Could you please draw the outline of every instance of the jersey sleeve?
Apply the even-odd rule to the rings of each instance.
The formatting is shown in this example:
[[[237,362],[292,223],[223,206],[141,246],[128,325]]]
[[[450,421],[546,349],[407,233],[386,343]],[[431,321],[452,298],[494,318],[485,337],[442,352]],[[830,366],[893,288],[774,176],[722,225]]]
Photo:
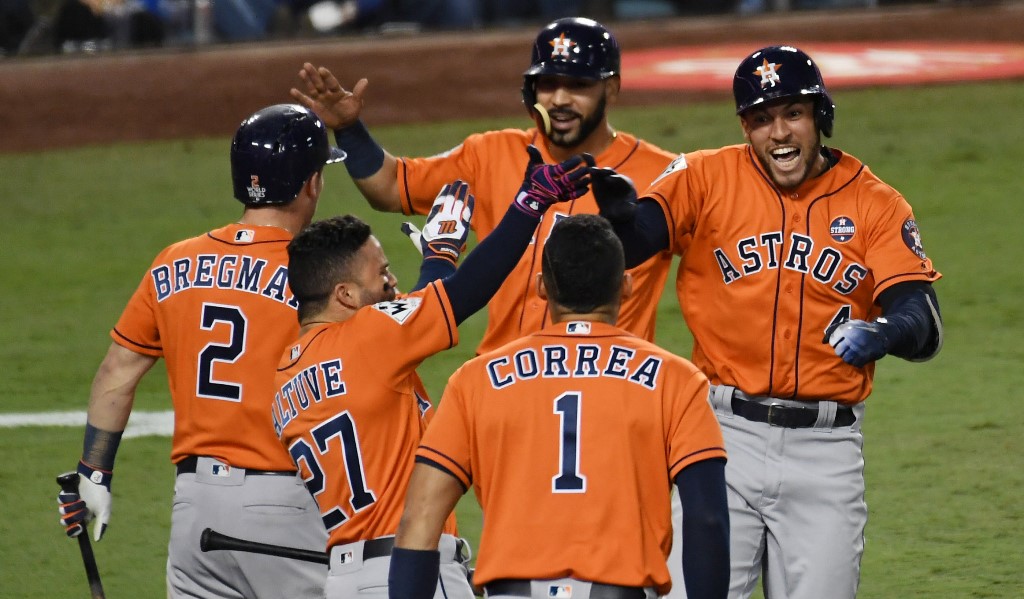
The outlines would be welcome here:
[[[446,184],[458,179],[466,181],[472,185],[479,168],[479,155],[478,148],[483,134],[474,134],[453,149],[431,157],[415,158],[402,158],[398,160],[398,185],[403,214],[428,214],[439,191]]]
[[[463,378],[459,369],[449,380],[435,415],[426,431],[416,454],[417,461],[429,463],[456,478],[465,489],[469,489],[472,485],[471,442],[469,428],[470,417],[461,382]]]
[[[369,306],[357,317],[367,319],[361,329],[372,332],[371,338],[363,340],[368,347],[365,351],[380,352],[382,359],[371,362],[379,368],[377,375],[392,382],[402,380],[427,357],[454,346],[458,343],[458,329],[449,299],[443,286],[436,280],[422,289],[402,297]]]
[[[669,250],[676,255],[684,253],[689,242],[699,205],[705,196],[703,183],[700,178],[703,164],[701,152],[678,155],[643,193],[641,198],[656,201],[664,213],[669,234]]]
[[[158,326],[155,289],[152,280],[153,266],[144,276],[123,311],[118,321],[110,334],[114,342],[137,353],[155,357],[163,357],[163,345]]]
[[[902,196],[897,194],[891,201],[882,203],[872,213],[872,223],[865,257],[868,267],[873,273],[875,281],[874,300],[886,289],[897,283],[915,280],[932,282],[937,280],[942,276],[934,268],[931,260],[926,254],[919,229],[910,205]]]
[[[709,403],[709,383],[706,377],[695,368],[677,361],[679,366],[675,372],[676,379],[671,382],[666,418],[666,437],[669,441],[669,476],[672,480],[686,467],[693,463],[709,459],[726,457],[725,446],[720,427]]]

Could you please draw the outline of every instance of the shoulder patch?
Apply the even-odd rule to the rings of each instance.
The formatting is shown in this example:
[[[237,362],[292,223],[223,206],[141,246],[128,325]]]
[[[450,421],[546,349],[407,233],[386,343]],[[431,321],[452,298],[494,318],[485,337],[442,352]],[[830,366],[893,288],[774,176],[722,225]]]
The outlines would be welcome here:
[[[902,224],[902,239],[909,249],[922,260],[926,260],[926,254],[924,250],[919,230],[914,219],[909,218]]]
[[[832,239],[839,243],[845,243],[853,239],[856,232],[856,228],[855,224],[851,218],[844,216],[838,216],[831,221],[829,233]]]
[[[687,168],[687,164],[685,154],[681,154],[676,157],[656,179],[652,183],[652,185],[672,173],[679,170],[683,170]]]
[[[412,297],[382,302],[373,305],[373,308],[389,316],[399,324],[404,324],[415,311],[419,308],[422,303],[422,298],[416,297]]]

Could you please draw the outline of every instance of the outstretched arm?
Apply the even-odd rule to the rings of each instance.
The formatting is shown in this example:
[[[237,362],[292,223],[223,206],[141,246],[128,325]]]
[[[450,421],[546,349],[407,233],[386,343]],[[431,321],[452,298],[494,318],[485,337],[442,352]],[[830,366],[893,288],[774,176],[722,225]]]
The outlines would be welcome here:
[[[518,262],[529,245],[537,226],[547,209],[555,203],[576,199],[587,192],[590,179],[587,166],[593,159],[589,155],[575,156],[557,165],[544,164],[539,152],[534,146],[529,146],[530,158],[522,186],[498,226],[464,259],[463,264],[453,275],[443,281],[452,306],[456,322],[460,323],[486,305]]]
[[[591,168],[594,197],[599,207],[599,213],[611,222],[616,233],[623,245],[626,268],[632,268],[642,263],[659,252],[669,248],[668,224],[659,204],[653,201],[638,201],[636,191],[631,180],[609,168]]]
[[[305,89],[292,88],[290,94],[295,101],[313,111],[334,132],[338,146],[347,153],[346,167],[356,186],[374,209],[389,212],[402,212],[397,180],[397,159],[377,144],[359,118],[364,101],[363,97],[368,84],[367,78],[360,79],[350,92],[343,88],[334,74],[324,66],[317,67],[307,61],[299,73]]]

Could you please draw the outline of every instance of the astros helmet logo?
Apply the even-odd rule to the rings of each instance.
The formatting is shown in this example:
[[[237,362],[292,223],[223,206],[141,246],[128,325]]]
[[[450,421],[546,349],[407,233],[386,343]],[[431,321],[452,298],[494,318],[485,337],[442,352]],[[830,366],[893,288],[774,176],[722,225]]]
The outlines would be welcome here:
[[[761,77],[761,86],[763,90],[769,83],[771,87],[775,87],[776,83],[781,81],[777,71],[781,70],[782,65],[778,63],[770,63],[764,58],[763,64],[755,69],[754,74],[755,74]]]
[[[558,38],[553,39],[549,42],[553,49],[551,56],[553,58],[559,56],[566,58],[569,58],[569,50],[577,44],[570,39],[566,37],[564,33],[561,33]]]

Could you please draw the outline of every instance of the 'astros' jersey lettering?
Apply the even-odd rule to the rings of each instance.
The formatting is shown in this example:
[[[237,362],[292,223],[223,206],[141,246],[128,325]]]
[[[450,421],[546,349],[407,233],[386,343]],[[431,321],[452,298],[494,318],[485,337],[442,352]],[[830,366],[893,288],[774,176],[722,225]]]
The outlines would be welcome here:
[[[540,149],[546,163],[556,162],[547,152],[543,139],[535,129],[524,130],[509,129],[472,135],[451,151],[429,158],[399,159],[398,178],[403,211],[408,214],[427,214],[438,191],[446,183],[457,178],[469,183],[477,199],[471,225],[481,240],[495,229],[520,187],[528,161],[526,147],[532,143]],[[549,322],[546,302],[537,295],[535,287],[536,273],[540,272],[542,247],[555,221],[569,214],[598,213],[593,194],[589,193],[576,201],[554,204],[544,216],[536,233],[541,243],[532,243],[489,304],[487,328],[477,351],[483,353],[546,326]],[[657,306],[671,262],[671,254],[664,252],[632,270],[634,295],[624,302],[619,319],[620,327],[642,338],[653,341]],[[618,132],[609,147],[595,158],[598,167],[610,167],[629,177],[641,191],[671,162],[673,155],[626,133]]]
[[[280,350],[298,336],[296,305],[288,287],[286,247],[292,236],[282,228],[233,224],[167,247],[157,256],[110,334],[115,342],[138,353],[164,358],[176,417],[170,458],[176,463],[188,455],[212,456],[239,467],[268,470],[294,470],[294,465],[275,437],[268,411],[273,395],[273,376]],[[259,339],[260,348],[251,347]]]
[[[418,459],[430,461],[459,480],[465,488],[473,487],[485,515],[474,581],[481,586],[497,579],[548,579],[566,577],[627,586],[656,586],[661,594],[669,591],[670,579],[666,563],[671,544],[670,497],[672,479],[690,463],[725,456],[721,431],[708,402],[708,381],[693,364],[616,327],[597,322],[568,322],[556,324],[467,362],[450,378],[438,410],[417,453]]]
[[[856,158],[832,149],[839,162],[822,175],[807,181],[793,193],[783,195],[772,184],[747,144],[694,152],[679,156],[643,195],[658,201],[667,218],[672,250],[682,255],[677,282],[678,299],[694,338],[693,360],[713,382],[731,385],[751,394],[802,399],[830,399],[849,404],[864,400],[870,392],[874,365],[859,369],[843,362],[823,339],[830,324],[847,319],[871,320],[880,314],[874,300],[887,288],[902,281],[936,281],[940,276],[925,253],[911,207],[898,192],[878,179]]]
[[[274,429],[289,452],[317,502],[329,536],[328,547],[395,534],[401,516],[416,451],[432,407],[415,369],[426,358],[458,343],[458,331],[444,287],[436,282],[404,297],[362,308],[346,321],[316,326],[285,350],[277,372],[272,413]],[[454,515],[447,524],[444,532],[455,533]]]

